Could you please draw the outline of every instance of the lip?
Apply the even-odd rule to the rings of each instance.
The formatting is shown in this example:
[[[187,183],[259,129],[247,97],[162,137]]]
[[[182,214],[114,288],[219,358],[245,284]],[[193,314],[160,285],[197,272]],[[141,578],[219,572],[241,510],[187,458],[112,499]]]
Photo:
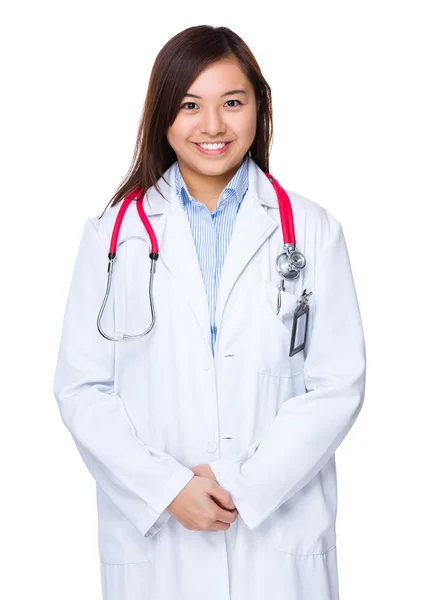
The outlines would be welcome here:
[[[206,155],[215,156],[223,154],[229,147],[232,142],[230,141],[223,147],[219,149],[215,150],[209,150],[202,148],[199,144],[195,143],[194,144],[197,148],[199,152]]]

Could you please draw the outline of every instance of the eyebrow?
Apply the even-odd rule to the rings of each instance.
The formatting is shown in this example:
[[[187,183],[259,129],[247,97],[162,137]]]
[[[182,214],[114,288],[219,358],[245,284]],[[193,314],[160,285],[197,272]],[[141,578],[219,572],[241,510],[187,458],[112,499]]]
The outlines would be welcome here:
[[[235,90],[231,90],[224,93],[220,96],[222,98],[229,95],[240,94],[247,94],[246,90],[240,89],[233,89]],[[199,99],[202,99],[202,97],[190,93],[186,93],[183,97],[191,97]]]

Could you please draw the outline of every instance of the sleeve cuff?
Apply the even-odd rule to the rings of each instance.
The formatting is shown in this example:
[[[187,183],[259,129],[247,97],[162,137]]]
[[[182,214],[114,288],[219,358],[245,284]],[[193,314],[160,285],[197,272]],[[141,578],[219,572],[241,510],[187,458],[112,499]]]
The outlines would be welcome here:
[[[144,537],[151,537],[157,533],[169,519],[171,515],[170,514],[167,510],[164,510],[158,518],[154,523],[147,531],[144,535]]]
[[[166,509],[167,507],[189,482],[194,477],[194,473],[191,469],[182,466],[180,470],[178,471],[171,477],[158,496],[152,500],[152,506],[149,505],[149,509],[152,515],[152,519],[150,524],[143,533],[144,537],[151,537],[157,533],[169,519],[171,515]]]

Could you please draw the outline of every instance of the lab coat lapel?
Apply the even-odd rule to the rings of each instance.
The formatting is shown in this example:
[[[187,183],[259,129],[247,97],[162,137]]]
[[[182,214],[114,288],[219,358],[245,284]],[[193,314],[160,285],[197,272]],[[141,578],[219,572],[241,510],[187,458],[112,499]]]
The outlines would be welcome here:
[[[161,177],[158,184],[166,200],[161,197],[153,186],[148,193],[150,204],[146,201],[144,205],[144,209],[151,223],[158,241],[160,257],[156,265],[156,279],[158,270],[158,262],[162,260],[183,293],[187,298],[194,315],[202,332],[207,345],[211,352],[210,325],[210,318],[207,297],[194,240],[187,215],[176,193],[174,164],[167,169],[163,176],[166,182]],[[153,216],[163,213],[156,222]]]
[[[269,216],[266,207],[278,207],[278,203],[274,188],[264,173],[252,159],[248,159],[248,176],[249,180],[248,189],[241,204],[236,219],[232,235],[227,251],[221,274],[217,300],[215,320],[218,331],[229,295],[245,267],[260,247],[268,238],[278,226],[277,222]]]
[[[158,183],[168,203],[152,187],[149,191],[150,206],[146,200],[144,207],[154,230],[159,244],[160,257],[187,298],[211,353],[210,320],[207,295],[187,214],[184,210],[176,193],[174,164],[164,174],[167,184],[161,178]],[[242,271],[260,247],[279,224],[267,214],[265,206],[278,207],[278,202],[272,185],[256,163],[249,158],[248,163],[249,186],[239,209],[221,273],[217,302],[215,320],[218,328],[230,293]],[[153,215],[161,214],[160,218],[154,223]]]

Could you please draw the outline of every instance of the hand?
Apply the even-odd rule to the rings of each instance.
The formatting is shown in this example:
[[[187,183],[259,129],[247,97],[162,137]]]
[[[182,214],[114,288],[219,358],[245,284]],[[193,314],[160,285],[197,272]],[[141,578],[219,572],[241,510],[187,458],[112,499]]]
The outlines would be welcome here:
[[[188,467],[193,471],[196,476],[204,477],[212,480],[218,483],[216,478],[212,470],[208,464],[199,464],[199,465]],[[239,514],[234,504],[221,505],[217,498],[213,498],[216,503],[224,509],[234,513]]]
[[[231,510],[226,507],[234,506],[230,493],[214,481],[207,477],[203,477],[199,475],[195,475],[168,506],[167,511],[180,523],[186,528],[192,530],[216,531],[229,529],[230,525],[237,517],[237,511],[235,507]]]

